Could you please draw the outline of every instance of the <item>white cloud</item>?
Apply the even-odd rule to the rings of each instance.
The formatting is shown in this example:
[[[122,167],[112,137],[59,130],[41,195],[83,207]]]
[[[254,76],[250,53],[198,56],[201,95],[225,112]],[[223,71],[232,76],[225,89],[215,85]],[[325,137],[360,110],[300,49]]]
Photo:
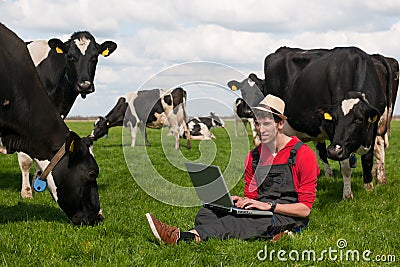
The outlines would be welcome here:
[[[88,30],[95,36],[98,43],[111,39],[119,44],[117,49],[110,57],[100,59],[96,76],[96,93],[77,103],[73,108],[71,113],[85,115],[102,114],[106,112],[106,103],[128,91],[137,90],[149,77],[175,64],[197,60],[213,61],[233,66],[246,74],[254,72],[263,78],[263,62],[266,55],[273,52],[281,46],[288,46],[304,48],[331,48],[339,46],[357,46],[369,53],[378,53],[399,59],[400,52],[397,46],[400,41],[400,2],[393,0],[382,0],[378,3],[373,0],[338,0],[333,2],[326,0],[313,1],[307,0],[292,1],[222,0],[218,1],[204,0],[185,1],[179,0],[159,1],[155,0],[137,1],[124,0],[113,2],[102,0],[97,1],[83,0],[15,0],[2,0],[0,4],[2,12],[2,22],[25,40],[59,38],[66,41],[75,30]],[[400,115],[400,107],[396,104],[396,113]],[[242,77],[231,77],[237,79]]]

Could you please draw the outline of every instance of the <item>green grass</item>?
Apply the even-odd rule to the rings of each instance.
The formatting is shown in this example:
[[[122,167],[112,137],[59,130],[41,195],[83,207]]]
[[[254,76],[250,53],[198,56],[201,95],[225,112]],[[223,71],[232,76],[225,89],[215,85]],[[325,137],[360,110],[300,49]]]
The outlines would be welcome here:
[[[355,199],[350,201],[341,201],[343,184],[337,162],[331,162],[335,177],[325,177],[322,171],[318,181],[318,192],[308,227],[293,239],[286,237],[274,244],[267,241],[213,240],[199,244],[186,242],[174,247],[162,245],[155,241],[147,226],[144,213],[153,212],[160,220],[185,230],[192,227],[198,207],[177,207],[166,203],[170,202],[179,203],[183,200],[174,188],[160,187],[158,182],[160,177],[184,188],[190,186],[190,181],[182,166],[184,158],[218,164],[228,173],[233,194],[242,194],[243,185],[241,181],[235,185],[243,170],[243,159],[249,148],[244,138],[229,138],[223,129],[213,130],[218,139],[213,142],[192,141],[192,149],[181,148],[181,153],[173,149],[173,138],[169,137],[171,143],[162,147],[159,139],[161,130],[148,130],[151,147],[147,148],[139,144],[136,148],[121,147],[121,127],[111,129],[108,140],[104,138],[95,143],[94,152],[101,171],[98,180],[101,205],[105,216],[105,221],[95,227],[74,227],[54,202],[48,192],[34,194],[34,199],[21,199],[20,194],[20,174],[16,155],[0,155],[2,165],[0,172],[0,265],[7,266],[207,266],[398,266],[400,259],[400,222],[399,177],[400,169],[397,152],[400,147],[400,122],[393,122],[391,139],[386,159],[387,186],[376,186],[375,192],[366,192],[362,187],[362,173],[360,161],[352,176],[352,186]],[[361,253],[366,250],[372,251],[371,259],[378,255],[396,255],[395,263],[345,261],[345,256],[334,261],[330,260],[327,253],[324,261],[278,261],[277,250],[287,251],[285,257],[289,259],[289,251],[301,253],[305,250],[315,250],[317,259],[323,250],[338,250],[336,242],[340,239],[346,239],[348,246],[340,251],[357,250]],[[92,122],[68,122],[69,127],[83,136],[91,132]],[[256,254],[267,246],[268,254],[274,249],[273,263],[268,259],[260,261]],[[137,183],[143,184],[153,194],[157,195],[158,200],[147,194]],[[127,161],[124,156],[124,150],[127,154]]]

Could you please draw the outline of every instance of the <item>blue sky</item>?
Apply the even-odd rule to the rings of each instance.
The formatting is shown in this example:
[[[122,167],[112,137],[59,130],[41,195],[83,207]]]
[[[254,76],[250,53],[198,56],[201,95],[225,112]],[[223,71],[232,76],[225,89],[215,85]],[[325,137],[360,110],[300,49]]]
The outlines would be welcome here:
[[[0,0],[1,22],[18,34],[24,40],[48,39],[56,37],[66,41],[74,31],[87,30],[94,35],[98,43],[108,40],[113,40],[118,44],[118,48],[109,58],[100,58],[95,81],[96,91],[84,100],[79,98],[72,109],[70,115],[92,116],[105,115],[114,105],[119,96],[138,89],[163,88],[180,84],[179,76],[186,82],[191,79],[192,83],[186,83],[184,87],[188,92],[188,115],[207,115],[211,110],[223,115],[231,115],[232,102],[238,96],[224,87],[230,78],[240,80],[252,72],[263,78],[263,61],[265,56],[282,46],[306,48],[332,48],[338,46],[356,46],[371,54],[376,53],[400,59],[400,1],[355,0],[321,1],[308,0],[290,1],[256,1],[234,0],[212,1],[207,0],[183,1],[134,1],[122,0],[118,1],[60,0]],[[225,82],[221,77],[219,86],[206,83],[200,84],[195,72],[206,70],[211,77],[222,66],[227,66],[223,69]],[[182,65],[196,68],[188,72],[192,76],[182,78]],[[164,79],[154,79],[159,74],[170,74],[168,82]],[[399,100],[396,100],[395,113],[400,114]]]

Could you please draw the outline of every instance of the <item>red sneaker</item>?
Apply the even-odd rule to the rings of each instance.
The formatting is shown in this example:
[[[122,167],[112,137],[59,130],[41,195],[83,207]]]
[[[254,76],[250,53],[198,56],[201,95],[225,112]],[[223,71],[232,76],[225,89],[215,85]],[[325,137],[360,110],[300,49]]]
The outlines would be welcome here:
[[[146,213],[146,218],[149,226],[153,234],[157,240],[162,241],[167,244],[172,245],[177,244],[177,242],[180,237],[180,229],[174,226],[170,226],[157,220],[152,214],[148,213]]]

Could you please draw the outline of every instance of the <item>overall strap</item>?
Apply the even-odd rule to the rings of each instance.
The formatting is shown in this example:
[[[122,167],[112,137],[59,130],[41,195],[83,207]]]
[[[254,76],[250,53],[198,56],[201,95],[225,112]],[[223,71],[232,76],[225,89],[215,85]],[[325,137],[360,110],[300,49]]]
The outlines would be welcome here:
[[[260,159],[259,147],[255,147],[252,151],[252,166],[253,170],[256,170]]]
[[[304,144],[303,142],[299,141],[299,143],[298,141],[292,149],[291,149],[289,158],[288,159],[288,164],[291,166],[295,165],[296,159],[297,150]]]

